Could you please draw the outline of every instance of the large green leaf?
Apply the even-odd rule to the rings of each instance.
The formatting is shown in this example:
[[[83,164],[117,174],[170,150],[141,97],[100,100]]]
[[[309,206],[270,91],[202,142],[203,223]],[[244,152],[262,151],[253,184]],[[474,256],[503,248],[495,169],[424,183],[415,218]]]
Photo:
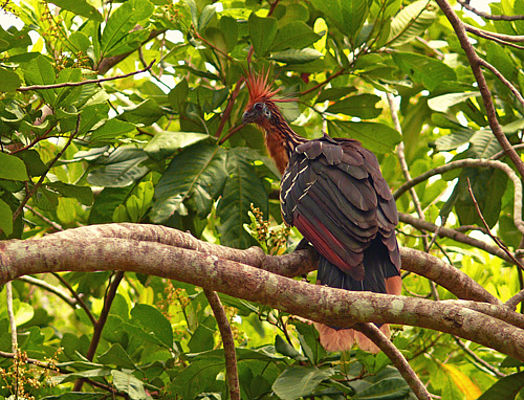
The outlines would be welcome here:
[[[209,213],[213,202],[221,192],[227,176],[225,162],[226,158],[224,150],[216,145],[198,143],[187,148],[174,157],[155,188],[155,195],[156,199],[152,211],[152,220],[156,222],[162,222],[175,212],[183,214],[183,204],[188,201],[198,215],[205,216]]]
[[[123,347],[119,343],[115,343],[105,352],[97,356],[97,360],[102,363],[107,364],[115,365],[118,367],[135,369],[137,367],[129,355]]]
[[[210,138],[210,135],[193,132],[179,132],[163,131],[155,134],[152,140],[148,143],[144,149],[149,156],[155,159],[163,159],[172,154],[177,150],[185,148],[196,143]]]
[[[112,370],[111,374],[113,378],[113,384],[118,390],[128,394],[130,399],[135,400],[146,400],[149,396],[146,394],[143,383],[133,375],[131,374],[116,370]]]
[[[156,308],[145,304],[137,304],[131,311],[132,321],[147,331],[149,331],[151,335],[157,338],[166,346],[170,348],[173,346],[173,334],[171,325],[168,319]]]
[[[0,68],[0,91],[5,92],[14,91],[21,86],[20,78],[16,73],[10,70],[4,68]]]
[[[131,123],[123,121],[114,118],[106,121],[92,132],[89,137],[89,141],[91,145],[96,146],[114,142],[115,138],[125,133],[130,132],[135,129],[135,125]]]
[[[411,391],[405,380],[399,377],[392,377],[390,378],[383,379],[358,393],[352,398],[362,400],[402,400],[406,398],[405,396]]]
[[[324,0],[312,0],[311,2],[315,8],[326,15],[331,22],[343,33],[352,38],[356,37],[356,35],[360,30],[366,19],[369,11],[369,2],[366,0],[354,0],[350,1],[340,0],[331,0],[328,5]]]
[[[420,0],[412,3],[403,8],[392,20],[390,33],[388,41],[390,42],[392,46],[400,46],[413,40],[420,35],[434,22],[437,17],[439,8],[433,1],[424,0]]]
[[[19,181],[25,181],[29,180],[25,164],[20,158],[1,152],[0,153],[0,179],[5,179]]]
[[[103,56],[110,54],[113,47],[117,47],[130,33],[133,28],[141,21],[148,19],[152,14],[154,10],[153,4],[147,0],[129,0],[116,9],[111,15],[103,31],[101,39],[101,52]]]
[[[302,64],[311,62],[316,60],[324,56],[320,52],[312,48],[306,48],[302,49],[290,49],[272,53],[270,57],[273,60],[289,64]]]
[[[375,108],[376,103],[381,100],[379,96],[368,94],[359,94],[361,95],[352,96],[336,102],[327,108],[327,112],[344,114],[362,118],[364,119],[375,118],[382,112],[382,108]]]
[[[449,93],[442,95],[437,96],[432,98],[428,100],[428,106],[434,111],[446,113],[449,109],[451,107],[459,103],[463,102],[472,97],[480,96],[480,92],[474,92],[466,93],[460,92],[462,93]]]
[[[319,384],[330,377],[336,372],[332,369],[319,369],[315,367],[298,367],[294,366],[288,368],[282,372],[272,385],[272,388],[279,398],[283,400],[294,400],[304,396],[312,395]]]
[[[227,154],[227,161],[226,168],[228,175],[217,210],[217,214],[220,218],[221,223],[218,228],[221,235],[221,243],[230,247],[245,248],[255,244],[254,240],[247,232],[244,228],[244,224],[248,224],[250,221],[248,214],[251,204],[259,208],[267,217],[268,213],[268,198],[263,182],[257,175],[254,169],[246,155],[246,149],[238,148],[233,148]]]
[[[474,133],[469,140],[472,145],[472,149],[475,153],[478,158],[488,158],[494,155],[502,150],[502,149],[497,139],[491,130],[481,130]]]
[[[94,165],[94,167],[87,177],[89,183],[96,186],[109,187],[124,187],[133,183],[138,179],[144,176],[149,170],[149,168],[141,164],[148,159],[144,151],[130,146],[122,146],[115,150],[110,155],[99,158]]]
[[[0,199],[0,230],[7,236],[11,235],[13,231],[13,214],[11,209],[7,203]]]
[[[175,393],[179,394],[185,399],[196,399],[198,394],[211,391],[215,388],[223,389],[224,384],[223,381],[217,381],[217,374],[224,369],[224,358],[220,359],[212,358],[213,359],[192,362],[190,365],[177,374],[172,385]]]
[[[72,12],[75,14],[82,16],[95,21],[102,22],[103,18],[97,9],[84,0],[53,0],[50,2],[61,8]]]
[[[522,388],[524,388],[524,372],[521,372],[509,375],[500,379],[494,384],[476,400],[500,400],[502,399],[513,400]]]
[[[300,49],[308,46],[320,39],[320,35],[316,34],[311,27],[301,21],[294,21],[285,25],[279,29],[271,49],[273,51],[285,50],[289,48]]]
[[[409,75],[414,82],[423,84],[429,91],[432,91],[445,82],[449,82],[454,85],[457,85],[456,81],[457,77],[455,72],[451,67],[436,59],[413,53],[407,53],[400,52],[392,54],[393,61],[399,66],[401,70]]]
[[[359,140],[363,146],[376,153],[385,153],[393,151],[395,145],[399,143],[401,139],[401,136],[398,131],[384,124],[372,122],[358,122],[336,121],[328,121],[328,130],[330,134],[335,137],[346,137]]]
[[[251,41],[256,54],[260,56],[265,56],[272,44],[277,34],[277,21],[273,18],[265,18],[259,17],[254,13],[252,13],[249,18],[248,24]]]

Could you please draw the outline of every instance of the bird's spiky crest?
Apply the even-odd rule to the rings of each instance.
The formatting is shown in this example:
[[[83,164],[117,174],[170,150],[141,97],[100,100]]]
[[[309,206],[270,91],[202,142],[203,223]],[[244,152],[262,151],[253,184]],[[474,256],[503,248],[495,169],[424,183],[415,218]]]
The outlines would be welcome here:
[[[248,87],[249,95],[249,102],[248,107],[252,106],[256,103],[265,100],[269,100],[273,98],[280,90],[280,89],[273,90],[269,81],[269,70],[262,70],[260,74],[255,75],[252,71],[248,74],[246,82]]]
[[[273,89],[271,83],[269,80],[270,70],[263,70],[258,74],[254,74],[252,71],[248,73],[246,81],[249,93],[249,102],[246,108],[251,108],[254,104],[258,102],[270,100],[274,102],[288,102],[297,101],[294,99],[285,99],[274,97],[279,93],[281,89]]]

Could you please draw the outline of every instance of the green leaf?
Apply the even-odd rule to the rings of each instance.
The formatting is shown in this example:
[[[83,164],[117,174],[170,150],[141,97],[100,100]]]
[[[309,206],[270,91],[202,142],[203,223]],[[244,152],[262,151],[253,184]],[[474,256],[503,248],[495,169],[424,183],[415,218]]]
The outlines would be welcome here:
[[[217,214],[220,218],[221,223],[218,228],[221,235],[221,243],[228,246],[238,248],[246,248],[255,244],[254,240],[244,228],[244,224],[250,224],[248,212],[251,204],[260,209],[264,215],[268,215],[268,197],[263,183],[257,175],[250,161],[246,155],[246,149],[237,147],[228,151],[226,169],[228,176],[217,209]]]
[[[301,49],[312,44],[321,38],[321,36],[315,33],[312,28],[302,21],[294,21],[285,25],[279,29],[275,39],[271,48],[271,51],[276,51],[288,49],[288,48]]]
[[[282,51],[271,53],[270,59],[281,62],[289,64],[302,64],[314,61],[323,57],[323,54],[316,50],[312,48],[305,48],[303,49],[290,49]]]
[[[238,40],[238,30],[239,30],[237,22],[234,18],[227,16],[223,16],[219,21],[219,28],[223,35],[224,35],[224,39],[226,44],[227,50],[232,50],[235,46]]]
[[[340,0],[331,0],[328,6],[324,0],[312,0],[311,2],[315,8],[325,15],[342,33],[347,35],[352,39],[354,39],[364,23],[367,17],[369,10],[369,2],[366,0],[354,0],[350,1]]]
[[[413,53],[408,53],[396,52],[392,54],[393,61],[399,66],[401,70],[409,75],[414,82],[423,84],[429,91],[433,91],[443,83],[449,81],[456,85],[457,76],[454,70],[442,62],[436,59]]]
[[[175,112],[182,112],[182,106],[187,100],[188,93],[189,91],[187,79],[183,79],[172,89],[168,95],[168,99]]]
[[[12,235],[13,230],[13,216],[12,211],[8,204],[1,199],[0,200],[0,228],[6,236]]]
[[[125,120],[138,125],[145,126],[151,125],[164,115],[163,111],[154,100],[150,98],[145,100],[138,104],[134,106],[125,108],[125,111],[117,118]]]
[[[85,205],[91,205],[93,202],[93,195],[92,188],[88,186],[81,186],[69,184],[63,182],[57,181],[46,184],[46,187],[52,189],[56,191],[65,197],[75,198]]]
[[[144,400],[148,398],[143,385],[142,381],[141,381],[131,374],[125,373],[121,371],[116,370],[112,370],[111,374],[113,378],[113,384],[118,390],[128,394],[131,400]]]
[[[491,130],[481,130],[476,132],[470,137],[469,141],[472,145],[472,149],[475,153],[478,158],[489,158],[502,150],[502,149],[497,139]]]
[[[1,152],[0,153],[0,179],[5,179],[19,181],[25,181],[29,180],[25,164],[21,159],[15,156]]]
[[[97,146],[102,145],[108,143],[113,143],[115,138],[125,133],[130,132],[136,128],[134,124],[116,119],[113,118],[108,120],[101,126],[96,129],[91,133],[89,137],[89,141],[90,145]]]
[[[73,12],[74,14],[82,16],[95,21],[102,22],[103,18],[96,8],[91,5],[84,0],[51,0],[50,2],[65,10]]]
[[[27,169],[28,174],[32,177],[36,176],[40,176],[44,174],[48,170],[46,166],[41,159],[37,151],[33,150],[26,150],[16,154],[16,157],[20,158],[24,163]]]
[[[75,381],[76,379],[83,378],[92,378],[108,376],[111,374],[111,370],[104,368],[94,368],[96,369],[91,369],[83,371],[51,377],[50,379],[53,383],[57,384]]]
[[[133,147],[122,146],[115,150],[110,155],[99,158],[95,164],[95,168],[90,172],[87,178],[88,182],[92,185],[106,187],[124,187],[129,185],[145,175],[149,171],[148,167],[142,165],[142,162],[148,159],[144,151]]]
[[[252,13],[249,18],[248,23],[250,37],[255,51],[258,56],[263,57],[271,47],[277,33],[277,21],[273,18],[265,18],[259,17],[254,13]]]
[[[214,349],[214,335],[216,331],[216,319],[212,316],[207,316],[204,320],[200,322],[197,328],[193,333],[188,343],[188,347],[192,353],[198,353]]]
[[[143,304],[137,304],[131,311],[132,320],[140,326],[158,339],[169,348],[172,348],[173,344],[173,334],[170,322],[166,318],[163,314],[154,307]]]
[[[7,92],[14,91],[21,86],[20,78],[16,73],[10,70],[4,68],[0,68],[0,92]]]
[[[89,224],[96,224],[113,222],[112,217],[114,210],[125,201],[132,189],[131,185],[126,187],[107,187],[100,192],[96,197],[93,205],[91,209],[88,221]]]
[[[362,400],[402,400],[411,391],[405,380],[399,377],[392,377],[381,380],[358,393],[352,398]]]
[[[283,400],[294,400],[304,396],[312,395],[317,386],[323,381],[334,375],[335,371],[332,369],[319,369],[315,367],[298,367],[294,366],[288,368],[281,373],[275,381],[272,386],[273,391]]]
[[[515,399],[516,396],[521,389],[524,388],[524,372],[520,372],[501,378],[495,383],[485,392],[476,400],[497,400],[504,399],[510,400]]]
[[[145,146],[144,151],[151,157],[160,160],[173,154],[177,150],[182,149],[209,138],[209,135],[195,132],[179,132],[163,131],[155,134],[154,138]]]
[[[9,49],[14,48],[25,48],[32,44],[31,38],[29,37],[28,32],[34,28],[27,26],[19,31],[13,25],[6,30],[0,27],[0,51],[3,52]],[[32,54],[30,53],[24,53],[27,54]]]
[[[115,365],[118,367],[134,369],[137,367],[124,348],[118,343],[114,343],[107,351],[97,357],[97,360],[102,363]]]
[[[179,154],[175,156],[155,187],[155,193],[156,201],[153,206],[152,217],[153,222],[162,222],[174,212],[180,210],[180,204],[190,200],[191,207],[201,216],[205,216],[210,212],[212,203],[222,191],[226,179],[225,152],[221,147],[203,143],[198,143],[185,149]]]
[[[365,147],[373,152],[381,154],[393,151],[395,146],[400,142],[401,136],[398,131],[386,125],[373,122],[357,122],[335,121],[328,121],[328,130],[330,134],[335,137],[347,137],[359,140],[362,144]]]
[[[305,361],[308,360],[290,344],[286,341],[282,339],[280,335],[275,335],[275,350],[279,353],[288,357],[301,361]]]
[[[25,81],[27,85],[49,85],[55,83],[55,71],[51,63],[48,58],[40,55],[22,66]],[[47,103],[54,104],[56,97],[56,91],[52,89],[47,90],[43,90],[39,92]]]
[[[412,3],[403,8],[392,20],[390,33],[388,41],[393,46],[400,46],[410,42],[423,33],[437,18],[439,9],[436,3],[426,0],[420,0]]]
[[[362,118],[364,119],[375,118],[382,112],[382,108],[375,108],[376,103],[381,100],[379,96],[368,94],[362,94],[360,95],[352,96],[334,103],[328,107],[327,112],[344,114]]]
[[[474,132],[466,130],[461,131],[440,137],[435,141],[435,146],[437,151],[447,151],[454,150],[463,144],[468,143],[470,139]]]
[[[67,393],[55,396],[47,396],[41,399],[43,400],[107,400],[107,395],[103,393],[79,392],[73,392],[71,393]]]
[[[428,106],[434,111],[446,113],[450,107],[463,102],[472,97],[480,96],[480,92],[472,92],[470,93],[449,93],[428,99]]]
[[[217,5],[215,4],[208,4],[203,8],[199,18],[197,28],[199,31],[203,31],[209,23],[211,20],[216,14]]]
[[[206,359],[199,361],[192,362],[191,364],[176,375],[173,385],[174,392],[186,399],[196,399],[199,393],[210,391],[218,385],[217,378],[217,374],[224,369],[224,358],[219,359],[213,358],[208,360]]]
[[[113,47],[118,45],[121,41],[125,39],[136,26],[140,22],[149,18],[152,14],[154,10],[153,4],[148,0],[129,0],[116,9],[111,15],[103,31],[101,39],[101,52],[104,57]]]

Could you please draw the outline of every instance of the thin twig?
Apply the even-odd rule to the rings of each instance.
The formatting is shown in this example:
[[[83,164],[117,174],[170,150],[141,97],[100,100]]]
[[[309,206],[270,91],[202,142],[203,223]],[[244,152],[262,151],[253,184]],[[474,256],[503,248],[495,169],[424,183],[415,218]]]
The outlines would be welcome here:
[[[413,391],[416,396],[420,400],[429,400],[432,398],[423,383],[413,370],[404,356],[384,334],[373,323],[360,323],[355,325],[355,329],[363,333],[385,353]]]
[[[50,292],[54,294],[63,300],[69,305],[73,308],[76,308],[78,302],[73,298],[64,293],[62,289],[56,287],[43,280],[27,275],[25,276],[21,277],[18,279],[33,285],[37,286]]]
[[[54,229],[57,231],[63,231],[64,229],[62,226],[46,217],[38,211],[35,209],[25,204],[25,208],[48,224]]]
[[[465,0],[457,0],[458,3],[466,9],[483,18],[491,20],[505,21],[509,21],[524,20],[524,15],[515,15],[511,16],[503,15],[495,15],[489,14],[474,8],[469,4],[469,0],[463,1]]]
[[[503,373],[495,367],[484,360],[466,346],[466,345],[458,336],[453,336],[454,339],[458,346],[476,362],[494,374],[499,377],[503,377],[508,376]]]
[[[113,280],[108,288],[104,301],[103,307],[99,317],[94,327],[93,335],[86,356],[89,361],[92,361],[101,338],[101,335],[107,319],[111,306],[116,294],[119,285],[124,275],[124,271],[116,271]],[[79,379],[75,382],[74,391],[80,391],[84,383],[84,379]]]
[[[425,172],[402,185],[393,193],[395,199],[396,199],[410,188],[426,180],[432,176],[438,175],[453,169],[468,167],[491,168],[496,168],[502,170],[512,182],[514,186],[514,198],[513,221],[518,230],[524,234],[524,223],[522,220],[522,184],[515,172],[510,166],[502,162],[494,160],[478,159],[464,159],[462,160],[453,161],[444,165]]]
[[[55,272],[51,274],[58,280],[67,288],[74,298],[80,307],[85,311],[93,326],[97,325],[96,324],[96,319],[93,315],[91,311],[87,306],[83,300],[74,289],[62,276]]]
[[[221,145],[231,137],[237,132],[243,128],[244,128],[246,124],[245,123],[241,123],[241,124],[231,128],[225,136],[219,141],[219,145]]]
[[[66,87],[75,87],[90,84],[95,84],[110,81],[121,79],[147,71],[152,67],[156,60],[152,60],[150,64],[141,70],[135,71],[122,75],[111,77],[87,80],[79,82],[68,82],[56,84],[46,85],[34,85],[21,87],[16,90],[21,92],[35,90],[41,90],[54,89]]]
[[[230,115],[234,104],[237,97],[240,91],[244,77],[241,77],[237,82],[235,88],[231,94],[223,114],[219,125],[215,134],[215,137],[219,138]]]
[[[489,226],[486,221],[483,215],[479,205],[476,199],[472,189],[471,184],[469,177],[467,177],[467,186],[469,194],[474,204],[475,209],[483,224],[487,231],[487,233],[492,239],[512,260],[518,267],[524,270],[524,265],[522,265],[520,261],[514,256],[500,239],[491,233]]]
[[[505,156],[505,152],[504,151],[500,151],[489,158],[490,159],[497,160]],[[515,150],[519,150],[524,149],[524,143],[519,143],[521,144],[514,145],[513,147]]]
[[[482,71],[480,58],[477,54],[467,35],[464,25],[451,6],[446,0],[436,0],[442,10],[455,30],[457,37],[467,57],[472,71],[476,79],[481,95],[490,127],[494,135],[519,172],[520,176],[524,178],[524,163],[514,149],[502,130],[497,115],[490,90]]]
[[[72,142],[74,138],[78,133],[80,126],[81,116],[79,113],[77,120],[75,130],[70,136],[67,142],[62,149],[48,164],[45,172],[41,176],[37,182],[29,192],[25,196],[18,208],[13,213],[13,221],[15,221],[18,216],[22,211],[26,204],[29,200],[36,192],[46,178],[47,174],[54,165],[61,157]]]
[[[509,89],[521,104],[524,106],[524,98],[520,92],[518,90],[509,80],[505,78],[503,74],[499,71],[492,65],[485,60],[481,58],[479,58],[479,63],[486,68],[492,72],[503,84],[509,88]]]
[[[511,38],[513,41],[520,42],[520,36],[504,35],[496,33],[492,33],[491,31],[486,31],[464,23],[465,30],[469,32],[485,39],[493,41],[500,44],[512,47],[519,49],[524,49],[524,46],[518,45],[513,43],[509,40],[504,40],[500,37]]]
[[[6,288],[6,296],[7,312],[10,326],[11,340],[11,344],[12,352],[15,353],[18,351],[17,328],[16,321],[13,308],[13,301],[12,282],[7,282],[5,286]]]
[[[335,78],[343,74],[345,70],[346,69],[341,69],[331,75],[323,81],[312,87],[300,93],[299,96],[303,96],[320,88],[328,83]]]
[[[222,339],[223,344],[226,368],[227,383],[229,388],[230,396],[230,400],[240,400],[240,390],[236,354],[233,334],[226,314],[221,302],[216,292],[210,290],[204,289],[204,292],[209,303],[212,309],[216,319]]]

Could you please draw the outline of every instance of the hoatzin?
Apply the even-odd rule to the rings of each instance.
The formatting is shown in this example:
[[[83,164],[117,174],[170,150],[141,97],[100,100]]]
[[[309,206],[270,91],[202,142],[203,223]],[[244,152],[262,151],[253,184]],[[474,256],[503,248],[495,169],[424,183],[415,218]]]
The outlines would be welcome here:
[[[279,90],[273,90],[266,72],[257,76],[250,74],[247,78],[249,102],[243,115],[243,123],[256,123],[265,133],[266,146],[282,175],[280,197],[282,215],[287,224],[295,226],[319,254],[317,282],[331,287],[357,291],[371,291],[381,293],[400,294],[401,287],[399,250],[395,234],[395,227],[398,222],[397,209],[391,192],[380,171],[378,162],[374,154],[354,139],[332,138],[325,134],[319,139],[309,140],[296,134],[283,117],[275,103],[286,100],[275,97]],[[378,348],[363,335],[350,329],[340,329],[316,323],[321,343],[329,351],[348,351],[356,341],[361,349],[377,353]],[[389,326],[383,325],[380,329],[389,336]]]

